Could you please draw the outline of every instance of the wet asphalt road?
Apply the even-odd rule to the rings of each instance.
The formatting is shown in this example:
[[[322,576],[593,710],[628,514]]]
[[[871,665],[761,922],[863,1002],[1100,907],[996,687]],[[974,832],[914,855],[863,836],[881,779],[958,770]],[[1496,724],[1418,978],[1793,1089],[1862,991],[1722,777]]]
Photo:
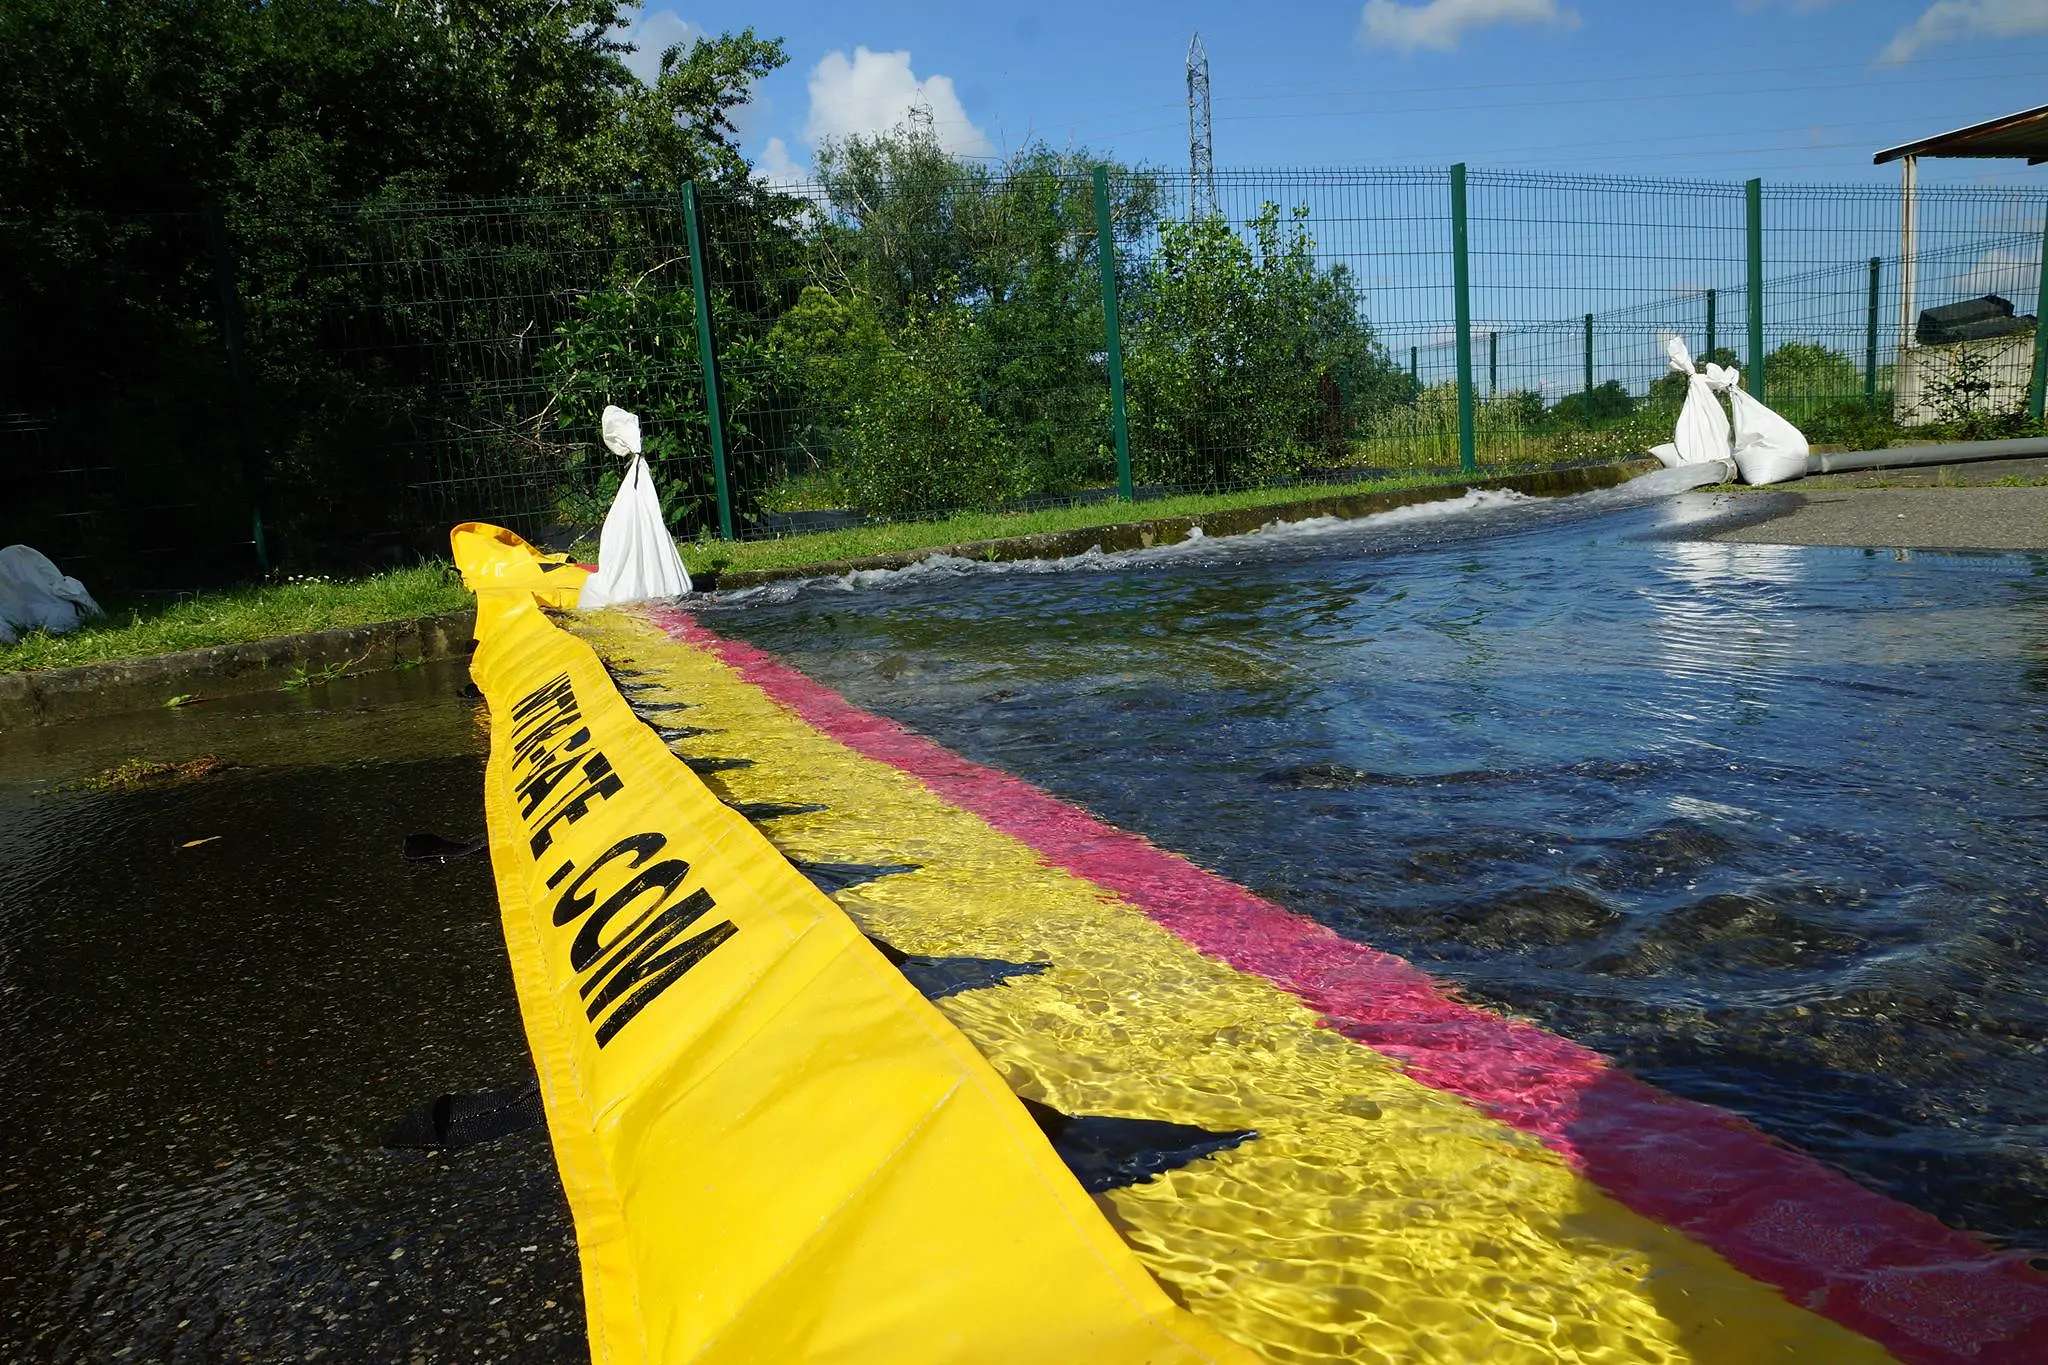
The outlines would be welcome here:
[[[455,697],[459,665],[343,683],[306,696],[265,698],[0,737],[0,1108],[0,1361],[577,1361],[586,1359],[574,1236],[544,1132],[446,1153],[388,1151],[379,1144],[397,1118],[437,1094],[514,1084],[531,1075],[484,858],[421,869],[398,856],[408,832],[479,833],[482,750],[472,706]],[[178,759],[214,752],[233,765],[212,777],[127,791],[83,791],[76,778],[122,758]]]

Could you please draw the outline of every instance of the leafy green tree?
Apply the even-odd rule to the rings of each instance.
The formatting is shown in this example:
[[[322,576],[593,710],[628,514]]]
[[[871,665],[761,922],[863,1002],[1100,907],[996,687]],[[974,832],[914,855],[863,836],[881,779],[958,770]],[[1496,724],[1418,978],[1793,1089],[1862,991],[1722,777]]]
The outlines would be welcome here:
[[[232,416],[240,406],[255,430],[273,540],[395,532],[412,513],[406,487],[449,472],[435,449],[438,432],[499,431],[500,471],[539,481],[519,414],[480,403],[509,365],[531,365],[564,298],[589,287],[586,257],[479,239],[475,213],[414,214],[400,230],[386,226],[419,202],[561,193],[672,192],[685,178],[720,187],[745,211],[773,217],[773,198],[750,180],[731,117],[757,80],[784,62],[781,43],[745,30],[669,51],[656,82],[644,85],[623,66],[618,0],[438,0],[430,5],[318,0],[12,0],[0,9],[0,263],[11,325],[0,329],[0,406],[45,414],[53,431],[77,431],[151,501],[229,509],[227,534],[248,535],[248,503]],[[255,401],[240,404],[223,365],[216,269],[223,245],[241,295]],[[404,270],[430,272],[442,299],[423,307]],[[205,229],[196,210],[218,204],[222,231]],[[523,294],[510,299],[500,271],[520,270]],[[157,538],[191,539],[187,528],[149,528]]]
[[[1362,316],[1362,301],[1347,269],[1319,270],[1302,208],[1283,229],[1279,207],[1268,202],[1250,224],[1250,241],[1217,216],[1161,224],[1159,249],[1139,282],[1131,311],[1132,335],[1126,346],[1134,461],[1146,482],[1223,485],[1293,473],[1307,463],[1315,445],[1327,439],[1328,389],[1339,374],[1375,396],[1395,390],[1388,363]]]
[[[600,521],[621,479],[622,463],[597,439],[603,408],[615,404],[640,416],[644,454],[657,475],[671,528],[684,535],[716,524],[715,484],[710,468],[708,422],[703,397],[694,296],[685,264],[673,261],[617,286],[581,296],[538,359],[537,372],[550,386],[547,400],[519,434],[543,456],[542,464],[558,478],[557,511],[566,523],[588,525]],[[714,331],[726,340],[719,353],[726,366],[722,388],[726,404],[741,414],[758,406],[759,342],[721,292],[713,296]],[[729,451],[743,447],[749,434],[744,418],[726,422]]]
[[[1774,403],[1783,398],[1808,402],[1860,395],[1863,390],[1862,375],[1857,366],[1840,353],[1814,343],[1792,341],[1781,345],[1767,354],[1764,367],[1768,395]]]
[[[847,139],[822,148],[818,160],[828,213],[814,232],[803,291],[767,335],[777,376],[764,401],[800,415],[787,429],[815,468],[838,465],[863,490],[864,503],[901,509],[911,484],[893,485],[878,472],[891,449],[905,452],[909,470],[956,469],[934,453],[955,432],[992,467],[948,493],[940,486],[917,497],[983,502],[997,491],[1058,492],[1112,477],[1091,156],[1030,146],[996,168],[947,155],[927,122],[915,121],[885,135]],[[1158,188],[1152,175],[1116,168],[1111,176],[1113,232],[1126,247],[1156,220]],[[882,413],[896,413],[922,434],[898,443],[885,438]],[[908,407],[893,408],[885,390],[896,382],[912,386]],[[951,410],[971,402],[988,426]],[[950,366],[951,380],[939,384],[934,365]]]
[[[1619,381],[1610,379],[1594,387],[1589,393],[1582,390],[1568,394],[1551,407],[1546,414],[1546,425],[1554,429],[1570,427],[1595,427],[1614,424],[1627,418],[1635,411],[1636,402]]]
[[[68,208],[165,212],[216,200],[234,207],[362,199],[385,193],[450,196],[672,187],[687,178],[738,183],[748,174],[730,117],[758,79],[785,61],[781,43],[744,30],[667,52],[658,81],[646,87],[624,65],[620,0],[457,0],[411,5],[335,0],[11,0],[0,15],[0,214]]]

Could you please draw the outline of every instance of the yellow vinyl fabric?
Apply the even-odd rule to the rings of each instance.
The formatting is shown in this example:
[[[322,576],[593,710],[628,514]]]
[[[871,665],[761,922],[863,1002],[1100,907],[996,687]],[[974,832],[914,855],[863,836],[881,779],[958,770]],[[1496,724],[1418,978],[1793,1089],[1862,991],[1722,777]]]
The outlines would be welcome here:
[[[496,617],[503,611],[536,600],[556,608],[574,608],[589,572],[563,554],[543,554],[512,531],[485,523],[467,522],[451,529],[451,553],[466,588],[477,597],[476,639],[481,640]]]
[[[946,801],[914,777],[817,731],[707,651],[678,641],[626,611],[578,616],[572,628],[643,689],[634,699],[685,705],[694,734],[675,743],[688,757],[750,759],[707,779],[726,800],[796,808],[762,825],[792,859],[914,868],[847,888],[834,897],[862,927],[903,952],[1050,963],[1048,970],[939,1000],[941,1009],[1017,1091],[1069,1113],[1160,1119],[1216,1130],[1255,1129],[1256,1139],[1099,1198],[1144,1263],[1198,1317],[1271,1362],[1582,1362],[1586,1365],[1680,1362],[1875,1364],[1893,1359],[1881,1346],[1785,1298],[1693,1239],[1623,1207],[1541,1144],[1335,1032],[1285,989],[1212,959],[1096,884],[1047,864],[1028,846]],[[998,1254],[970,1240],[959,1255]]]
[[[512,968],[581,1253],[592,1357],[600,1365],[652,1362],[1159,1362],[1249,1362],[1253,1357],[1172,1302],[1077,1183],[995,1069],[861,934],[843,912],[710,791],[631,710],[589,645],[556,625],[534,595],[490,584],[552,577],[487,527],[456,531],[465,575],[482,584],[474,675],[490,706],[492,741],[484,791],[491,851]],[[495,544],[515,561],[499,575],[488,559]]]

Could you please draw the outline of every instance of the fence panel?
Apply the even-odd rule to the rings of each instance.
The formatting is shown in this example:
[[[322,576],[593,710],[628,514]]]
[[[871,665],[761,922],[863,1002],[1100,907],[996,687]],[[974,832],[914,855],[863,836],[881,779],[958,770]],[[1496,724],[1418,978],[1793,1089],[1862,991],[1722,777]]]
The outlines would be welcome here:
[[[110,582],[179,586],[256,569],[255,511],[285,564],[360,567],[436,549],[449,522],[481,516],[563,546],[599,522],[619,470],[596,436],[605,403],[636,410],[677,534],[776,536],[859,520],[1122,496],[1120,436],[1137,498],[1460,468],[1458,341],[1468,339],[1474,465],[1490,472],[1632,456],[1667,438],[1684,387],[1665,373],[1665,341],[1762,375],[1769,400],[1821,442],[1878,444],[1913,426],[1965,437],[2023,430],[2035,356],[2028,310],[2039,295],[2046,196],[2040,189],[1921,188],[1908,242],[1896,190],[1762,184],[1752,225],[1742,183],[1473,171],[1465,178],[1469,327],[1457,326],[1450,173],[1440,168],[1217,171],[1213,211],[1191,217],[1185,174],[1140,166],[1098,168],[1049,152],[997,169],[901,151],[834,161],[819,184],[706,186],[699,197],[703,278],[693,272],[682,195],[654,194],[230,210],[209,234],[205,214],[75,215],[0,224],[0,443],[28,473],[0,528]],[[729,496],[721,516],[701,360],[699,289],[716,363]],[[1126,414],[1113,412],[1105,297],[1116,300]],[[223,302],[239,305],[245,366],[230,366]]]
[[[236,395],[219,337],[219,293],[203,218],[197,213],[136,215],[64,213],[37,222],[0,222],[0,444],[9,485],[0,503],[0,542],[35,544],[68,568],[109,586],[217,579],[255,570],[250,488],[238,431]]]

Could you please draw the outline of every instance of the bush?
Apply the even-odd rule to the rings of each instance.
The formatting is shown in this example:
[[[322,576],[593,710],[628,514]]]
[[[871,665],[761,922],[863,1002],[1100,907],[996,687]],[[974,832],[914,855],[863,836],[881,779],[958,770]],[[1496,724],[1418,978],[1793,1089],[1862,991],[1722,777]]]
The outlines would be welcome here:
[[[1384,403],[1392,368],[1362,317],[1356,288],[1346,268],[1318,270],[1301,208],[1283,233],[1278,206],[1268,202],[1251,224],[1251,242],[1218,217],[1162,223],[1159,249],[1135,290],[1127,367],[1134,466],[1142,481],[1220,487],[1290,475],[1314,461],[1316,447],[1342,447],[1348,407],[1353,415]]]
[[[1845,356],[1818,344],[1794,341],[1785,343],[1767,354],[1765,364],[1766,396],[1774,406],[1798,405],[1850,398],[1863,393],[1863,376],[1857,366]]]
[[[1594,387],[1590,392],[1580,391],[1567,394],[1545,413],[1544,425],[1549,429],[1579,428],[1611,425],[1628,418],[1635,412],[1636,402],[1619,381],[1610,379]]]
[[[1854,450],[1881,449],[1892,443],[1901,433],[1893,420],[1888,395],[1880,394],[1880,405],[1874,410],[1861,399],[1845,399],[1812,405],[1803,412],[1786,414],[1813,445],[1837,445]]]
[[[623,475],[623,463],[600,442],[602,409],[613,404],[640,416],[644,455],[655,471],[670,528],[684,535],[713,523],[716,513],[696,330],[696,308],[685,264],[672,262],[622,285],[583,295],[538,359],[537,370],[553,390],[539,417],[514,433],[554,479],[556,512],[567,524],[588,525],[601,521]],[[752,358],[757,350],[723,297],[713,297],[712,314],[726,340],[721,349],[728,451],[747,435],[742,413],[758,405]]]
[[[841,484],[853,501],[870,515],[904,517],[953,508],[990,508],[1017,491],[1018,480],[999,428],[964,385],[958,352],[970,338],[971,321],[962,307],[936,313],[904,329],[904,346],[889,346],[874,360],[871,390],[851,405],[848,435],[851,451]]]

